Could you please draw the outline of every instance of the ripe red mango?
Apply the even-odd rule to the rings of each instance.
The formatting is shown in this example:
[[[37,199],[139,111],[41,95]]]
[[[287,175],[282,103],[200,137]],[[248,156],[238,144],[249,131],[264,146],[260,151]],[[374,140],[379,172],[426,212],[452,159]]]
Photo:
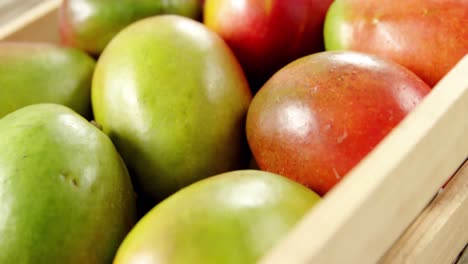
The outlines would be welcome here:
[[[354,0],[337,0],[331,6],[328,12],[325,24],[325,46],[327,50],[354,50],[373,54],[393,60],[414,72],[430,86],[434,86],[468,51],[468,0],[407,0],[403,1],[381,0],[370,0],[366,1]]]
[[[332,0],[296,0],[292,1],[276,0],[205,0],[204,23],[211,29],[221,35],[231,48],[241,63],[250,81],[255,84],[260,86],[275,72],[288,63],[300,57],[323,50],[323,25],[326,12]]]
[[[398,64],[372,56],[360,53],[345,51],[347,52],[323,52],[301,58],[288,65],[275,74],[255,95],[248,112],[246,125],[248,142],[256,161],[261,169],[286,176],[303,184],[322,195],[326,193],[337,183],[365,156],[416,106],[431,89],[424,82],[411,72]]]

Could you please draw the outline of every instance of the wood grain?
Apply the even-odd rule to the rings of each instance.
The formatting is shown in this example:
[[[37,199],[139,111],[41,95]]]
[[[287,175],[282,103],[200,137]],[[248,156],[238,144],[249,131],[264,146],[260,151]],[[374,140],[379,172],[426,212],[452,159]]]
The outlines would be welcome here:
[[[468,124],[468,77],[468,56],[466,56],[396,128],[353,170],[313,209],[300,222],[285,239],[280,242],[260,263],[317,263],[321,264],[334,263],[357,263],[364,264],[377,262],[385,253],[430,201],[450,175],[452,175],[468,156],[468,142],[467,138]],[[440,252],[433,254],[444,254]]]
[[[381,264],[402,263],[445,263],[450,264],[458,255],[463,249],[468,241],[468,162],[466,162],[445,188],[424,211],[381,260]],[[468,141],[468,134],[466,138]]]
[[[466,247],[465,246],[464,252],[461,253],[461,254],[457,260],[454,264],[468,264],[468,251]]]
[[[48,0],[39,5],[33,5],[32,8],[18,15],[15,19],[11,20],[0,26],[0,40],[29,41],[54,42],[58,42],[57,10],[61,3],[61,0]]]
[[[40,4],[45,0],[20,0],[22,1],[16,0],[1,0],[0,3],[0,25],[3,25],[10,21],[14,19],[28,10],[39,4]]]

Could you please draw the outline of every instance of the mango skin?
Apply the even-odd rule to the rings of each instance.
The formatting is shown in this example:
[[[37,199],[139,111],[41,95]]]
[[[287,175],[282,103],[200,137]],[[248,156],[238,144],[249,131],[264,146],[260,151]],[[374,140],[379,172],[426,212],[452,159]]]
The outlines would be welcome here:
[[[424,98],[430,91],[430,87],[409,70],[391,61],[367,54],[349,51],[329,51],[309,55],[290,63],[275,74],[260,90],[255,96],[249,109],[246,122],[246,130],[248,142],[259,168],[288,177],[312,189],[320,195],[324,195],[337,184],[389,134]]]
[[[117,1],[113,0],[64,0],[59,10],[59,26],[61,39],[64,44],[82,49],[92,54],[99,55],[107,44],[117,33],[128,25],[140,19],[156,15],[165,14],[176,14],[196,19],[201,16],[202,5],[199,0],[121,0]]]
[[[324,41],[326,50],[351,50],[376,55],[380,57],[392,60],[409,69],[426,82],[430,87],[434,87],[468,52],[468,1],[464,0],[445,1],[437,0],[409,0],[403,1],[381,0],[370,0],[366,1],[354,0],[337,0],[330,6],[325,20],[324,31]]]
[[[67,107],[54,104],[37,104],[25,107],[6,116],[0,120],[0,235],[0,263],[71,263],[110,263],[120,243],[135,221],[135,199],[129,175],[116,150],[107,136]]]
[[[323,25],[327,9],[333,1],[328,0],[217,0],[206,0],[205,4],[203,21],[206,26],[220,35],[231,48],[239,60],[250,82],[253,91],[256,92],[274,73],[287,64],[300,57],[323,50]]]
[[[256,170],[240,170],[214,176],[193,184],[181,190],[159,204],[140,220],[124,240],[117,253],[114,264],[180,264],[184,263],[199,264],[236,264],[241,263],[246,264],[255,263],[296,224],[298,220],[320,200],[319,196],[305,187],[288,179],[275,174]]]
[[[139,21],[126,28],[113,39],[101,56],[97,64],[92,86],[92,103],[96,121],[101,124],[105,133],[109,135],[122,155],[134,178],[139,193],[153,201],[159,201],[183,187],[208,176],[239,168],[242,157],[242,144],[246,145],[244,126],[246,113],[252,97],[247,81],[239,64],[231,51],[221,38],[198,22],[184,17],[172,15],[163,15]]]
[[[91,118],[91,107],[90,96],[91,82],[95,61],[84,52],[74,49],[56,46],[52,44],[38,43],[27,43],[1,42],[0,47],[0,118],[24,106],[40,103],[53,103],[66,105],[86,118]]]

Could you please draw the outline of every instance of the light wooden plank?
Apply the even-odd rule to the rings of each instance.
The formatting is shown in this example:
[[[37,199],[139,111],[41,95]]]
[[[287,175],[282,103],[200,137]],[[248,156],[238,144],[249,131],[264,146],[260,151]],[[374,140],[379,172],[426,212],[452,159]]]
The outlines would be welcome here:
[[[43,0],[24,0],[20,1],[16,0],[4,0],[0,1],[0,26],[5,24],[13,19],[14,19],[19,15],[30,9],[35,6],[44,2]]]
[[[410,264],[440,263],[452,263],[463,249],[468,242],[468,161],[463,166],[444,189],[405,232],[381,260],[381,264],[402,264],[406,263]],[[465,138],[468,140],[468,133]]]
[[[468,56],[466,56],[396,128],[339,184],[310,212],[298,224],[283,241],[264,257],[261,263],[317,263],[321,264],[334,263],[338,264],[347,263],[376,263],[398,238],[428,203],[448,177],[459,167],[468,155],[468,142],[467,138],[468,124]]]
[[[465,248],[464,253],[463,251],[456,263],[453,264],[468,264],[468,251],[465,246]]]
[[[35,6],[21,15],[0,27],[0,40],[29,41],[58,42],[57,9],[61,5],[61,0],[48,0],[43,3]]]

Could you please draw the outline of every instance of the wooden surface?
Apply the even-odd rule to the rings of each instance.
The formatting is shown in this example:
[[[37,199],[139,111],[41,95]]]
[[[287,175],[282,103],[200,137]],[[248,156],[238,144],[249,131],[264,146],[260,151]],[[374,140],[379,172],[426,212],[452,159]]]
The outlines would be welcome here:
[[[10,21],[14,19],[28,10],[39,4],[44,2],[44,0],[0,0],[0,26],[5,24]]]
[[[37,41],[58,42],[58,36],[57,15],[56,11],[62,0],[48,0],[43,2],[39,5],[31,5],[31,7],[17,13],[15,19],[10,19],[1,24],[0,29],[0,39],[20,41]],[[15,0],[19,2],[23,0]]]
[[[397,264],[430,263],[452,263],[468,242],[468,161],[463,166],[444,189],[423,212],[418,218],[381,260],[381,264],[388,264],[393,263]],[[465,138],[468,140],[468,133]]]
[[[462,251],[462,253],[459,258],[455,264],[468,264],[468,251],[466,247],[463,253]]]
[[[468,142],[467,138],[468,124],[468,77],[468,55],[438,84],[415,110],[411,113],[339,184],[309,213],[300,222],[285,239],[281,242],[263,259],[262,263],[315,263],[326,264],[357,263],[364,264],[377,262],[385,253],[430,201],[449,176],[453,174],[468,156]],[[433,254],[443,254],[438,248]]]

